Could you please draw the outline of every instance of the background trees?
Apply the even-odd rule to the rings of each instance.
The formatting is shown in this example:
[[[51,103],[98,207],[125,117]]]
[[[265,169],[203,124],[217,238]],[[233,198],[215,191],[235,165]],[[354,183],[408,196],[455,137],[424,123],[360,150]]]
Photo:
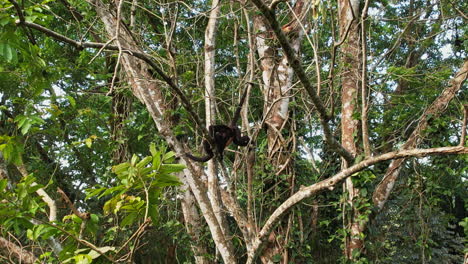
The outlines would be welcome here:
[[[68,1],[23,2],[0,1],[1,112],[0,117],[1,162],[0,245],[4,261],[87,262],[115,262],[132,260],[138,263],[190,262],[203,263],[271,262],[292,263],[334,263],[341,261],[384,263],[461,263],[466,222],[466,154],[465,133],[463,107],[467,94],[463,84],[468,73],[464,3],[415,1],[392,2],[346,1],[181,1]],[[224,162],[213,160],[204,165],[187,159],[183,154],[197,150],[203,138],[210,139],[205,126],[229,121],[244,89],[249,90],[239,125],[253,140],[248,147],[226,150]]]

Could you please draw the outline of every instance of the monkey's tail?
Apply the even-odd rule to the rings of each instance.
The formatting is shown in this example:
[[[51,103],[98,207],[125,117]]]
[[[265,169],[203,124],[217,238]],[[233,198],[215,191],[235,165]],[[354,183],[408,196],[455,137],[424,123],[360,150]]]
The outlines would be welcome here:
[[[208,141],[204,140],[203,143],[204,149],[207,155],[202,157],[197,157],[192,155],[188,153],[185,153],[186,156],[191,159],[195,161],[201,162],[205,162],[213,158],[214,154]]]
[[[238,119],[239,119],[241,110],[247,96],[248,88],[245,88],[245,89],[242,96],[238,106],[231,121],[230,127],[236,126]]]

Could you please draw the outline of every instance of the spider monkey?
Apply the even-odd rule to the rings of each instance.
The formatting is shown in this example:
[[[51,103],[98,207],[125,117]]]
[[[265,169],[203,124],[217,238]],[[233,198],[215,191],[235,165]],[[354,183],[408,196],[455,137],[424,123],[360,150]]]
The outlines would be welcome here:
[[[240,129],[236,126],[237,121],[240,116],[240,112],[243,104],[245,100],[247,93],[247,89],[245,89],[240,102],[229,125],[213,125],[209,126],[209,135],[214,139],[215,149],[219,156],[222,161],[223,157],[223,150],[233,142],[239,146],[247,146],[250,140],[249,136],[241,136]],[[208,141],[204,139],[203,145],[206,155],[201,157],[196,157],[188,153],[184,154],[189,158],[195,161],[201,162],[205,162],[213,158],[214,154],[213,150]]]

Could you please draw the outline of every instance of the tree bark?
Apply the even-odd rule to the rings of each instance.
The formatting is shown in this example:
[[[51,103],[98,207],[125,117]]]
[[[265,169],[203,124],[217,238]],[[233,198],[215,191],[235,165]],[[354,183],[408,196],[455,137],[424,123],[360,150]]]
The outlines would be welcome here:
[[[343,147],[355,158],[358,154],[357,144],[358,121],[354,117],[355,112],[358,104],[358,91],[360,86],[361,76],[359,55],[361,50],[360,33],[360,28],[357,17],[360,17],[359,0],[338,0],[339,17],[340,39],[345,39],[341,49],[343,54],[342,63],[343,68],[341,98],[342,103],[341,126],[341,138]],[[353,259],[353,251],[357,250],[360,251],[364,245],[360,235],[363,231],[364,226],[360,224],[359,218],[360,213],[355,207],[355,199],[359,197],[359,189],[355,187],[351,178],[347,178],[344,185],[346,191],[348,195],[347,205],[351,208],[346,211],[350,214],[347,218],[347,227],[350,231],[350,236],[345,239],[345,254],[347,259]],[[350,166],[346,160],[343,160],[342,169],[346,168]]]
[[[213,0],[207,26],[205,31],[205,35],[204,56],[205,54],[204,69],[205,95],[205,103],[206,125],[207,129],[216,122],[215,112],[216,114],[215,70],[216,60],[215,62],[216,48],[217,22],[220,9],[220,4],[219,0]],[[208,195],[215,215],[222,228],[224,234],[226,237],[229,233],[227,221],[222,207],[218,180],[218,176],[216,168],[216,161],[213,157],[208,163],[207,169],[208,187]]]
[[[185,222],[185,226],[188,234],[192,240],[191,246],[193,251],[196,264],[207,264],[214,263],[207,258],[208,251],[205,245],[203,245],[202,240],[203,225],[202,224],[201,219],[196,206],[196,202],[195,198],[191,192],[190,188],[185,181],[181,189],[184,193],[181,201],[181,205]],[[184,177],[179,174],[179,178],[183,179]]]

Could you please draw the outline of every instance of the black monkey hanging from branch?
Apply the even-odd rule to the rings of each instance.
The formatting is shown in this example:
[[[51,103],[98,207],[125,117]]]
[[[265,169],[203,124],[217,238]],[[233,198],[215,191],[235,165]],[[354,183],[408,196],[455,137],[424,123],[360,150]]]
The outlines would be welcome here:
[[[231,142],[239,146],[247,146],[250,140],[249,136],[241,136],[241,132],[236,123],[240,116],[240,112],[243,104],[246,98],[247,92],[248,89],[245,89],[239,104],[229,125],[211,125],[208,130],[209,134],[214,141],[216,153],[217,153],[222,161],[223,156],[223,152],[225,148],[231,144]],[[213,158],[214,154],[212,147],[207,140],[203,140],[203,147],[206,155],[201,157],[196,157],[186,152],[187,157],[195,161],[201,162],[205,162]]]

